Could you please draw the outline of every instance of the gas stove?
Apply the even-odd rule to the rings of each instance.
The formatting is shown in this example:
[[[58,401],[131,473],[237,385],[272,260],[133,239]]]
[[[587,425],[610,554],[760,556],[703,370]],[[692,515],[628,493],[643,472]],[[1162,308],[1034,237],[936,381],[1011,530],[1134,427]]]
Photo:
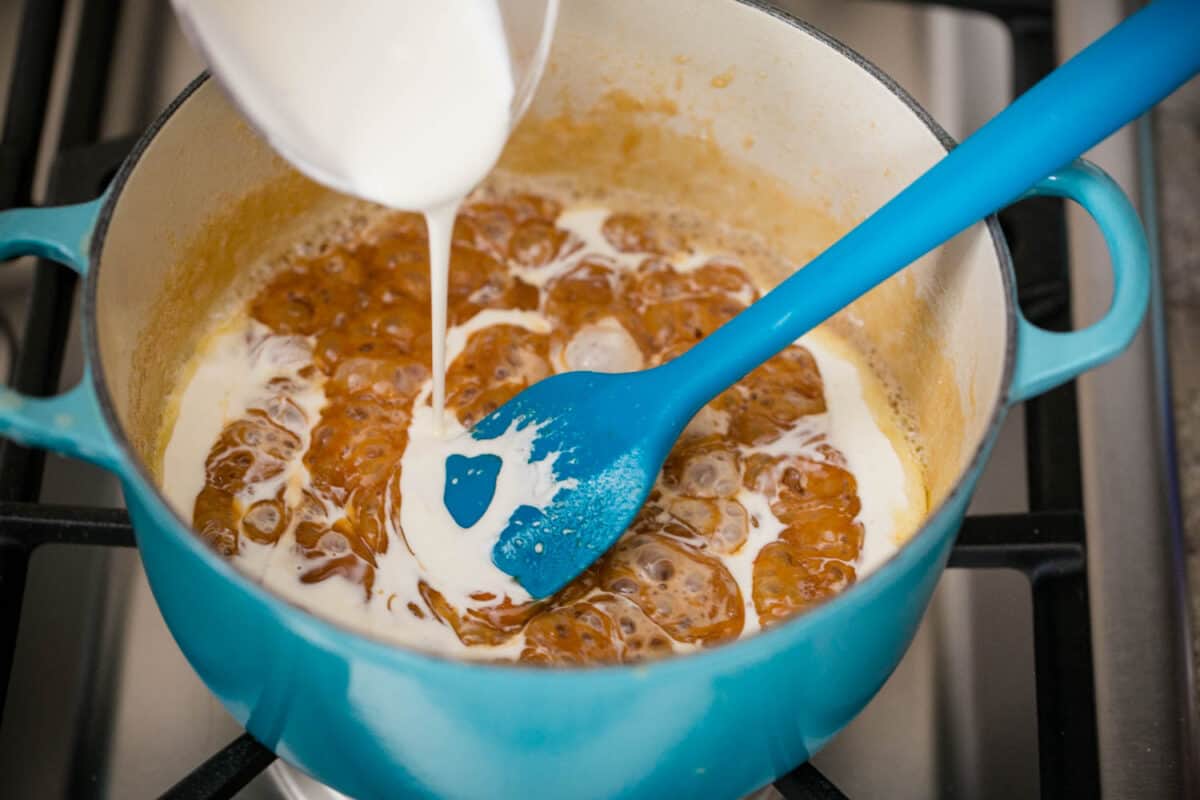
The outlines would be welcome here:
[[[855,798],[1170,797],[1197,790],[1181,537],[1164,407],[1167,398],[1161,309],[1157,304],[1132,351],[1111,365],[1011,412],[932,605],[905,660],[869,707],[817,757],[753,796],[757,798]],[[338,796],[290,767],[238,727],[189,669],[161,620],[142,575],[116,481],[97,468],[3,443],[0,447],[0,691],[0,782],[5,797],[333,798]],[[28,0],[0,5],[0,102],[5,102],[0,153],[0,206],[84,201],[100,193],[140,130],[201,67],[162,0]],[[954,135],[965,136],[1061,60],[1121,17],[1120,0],[961,0],[941,3],[793,0],[779,4],[846,42],[894,76]],[[1052,330],[1096,318],[1109,299],[1103,245],[1085,221],[1050,199],[1014,206],[1001,217],[1016,263],[1022,308],[1031,319]],[[23,261],[0,268],[0,373],[22,391],[44,395],[75,382],[81,371],[73,275],[63,268]],[[1155,163],[1144,126],[1134,125],[1091,154],[1135,197],[1152,197]]]

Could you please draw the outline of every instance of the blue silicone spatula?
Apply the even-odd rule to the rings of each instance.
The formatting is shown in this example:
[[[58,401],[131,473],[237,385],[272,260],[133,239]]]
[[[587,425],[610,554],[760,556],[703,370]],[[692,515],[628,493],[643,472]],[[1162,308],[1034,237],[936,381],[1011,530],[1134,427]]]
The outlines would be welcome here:
[[[470,434],[482,440],[497,437],[514,424],[539,426],[531,461],[559,452],[554,468],[558,479],[576,479],[574,488],[562,488],[546,508],[520,507],[512,515],[491,554],[494,565],[516,579],[533,597],[548,597],[584,570],[619,538],[644,502],[672,445],[692,417],[705,403],[852,301],[953,236],[1019,198],[1028,188],[1081,154],[1163,98],[1200,70],[1200,0],[1158,0],[1124,22],[1039,83],[825,252],[680,357],[650,370],[621,374],[567,372],[536,383],[477,424]],[[445,497],[450,510],[486,507],[493,489],[488,481],[459,481]]]

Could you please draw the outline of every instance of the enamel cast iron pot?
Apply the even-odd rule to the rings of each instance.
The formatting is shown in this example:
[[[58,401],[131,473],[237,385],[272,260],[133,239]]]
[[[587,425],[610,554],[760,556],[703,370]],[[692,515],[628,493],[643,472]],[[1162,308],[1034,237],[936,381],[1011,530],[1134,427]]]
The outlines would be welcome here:
[[[257,739],[312,776],[353,797],[736,797],[763,785],[813,754],[863,708],[896,666],[917,629],[1007,407],[1115,356],[1133,338],[1146,303],[1149,277],[1145,242],[1132,207],[1109,178],[1084,163],[1067,166],[1032,191],[1069,197],[1085,207],[1105,233],[1115,274],[1113,306],[1104,318],[1083,330],[1059,335],[1036,329],[1018,314],[1008,251],[995,219],[974,227],[866,296],[834,321],[871,348],[900,389],[925,454],[930,511],[924,523],[890,560],[829,602],[755,636],[693,655],[637,666],[549,669],[462,663],[413,652],[348,631],[271,595],[207,549],[157,490],[152,471],[169,379],[194,343],[206,309],[226,290],[239,265],[312,219],[334,199],[299,181],[244,124],[212,82],[201,78],[182,94],[144,136],[105,195],[87,205],[0,213],[0,258],[32,253],[59,260],[85,276],[84,333],[88,368],[79,386],[53,399],[36,399],[0,392],[0,429],[13,439],[93,461],[119,473],[152,591],[180,647],[206,684]],[[947,152],[951,140],[902,90],[858,55],[793,18],[734,0],[564,3],[549,70],[530,111],[536,119],[594,106],[618,86],[629,114],[652,113],[629,98],[671,97],[656,124],[683,134],[700,131],[798,204],[817,204],[849,226],[880,205]],[[734,79],[719,89],[709,79],[732,66]]]

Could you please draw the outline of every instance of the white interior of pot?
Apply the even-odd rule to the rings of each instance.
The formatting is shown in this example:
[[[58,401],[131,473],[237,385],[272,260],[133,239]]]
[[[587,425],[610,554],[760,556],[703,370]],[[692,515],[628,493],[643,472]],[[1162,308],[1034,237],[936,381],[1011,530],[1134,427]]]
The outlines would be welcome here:
[[[731,0],[611,0],[601,3],[567,0],[563,7],[551,63],[530,113],[536,119],[576,114],[611,101],[614,88],[658,111],[637,118],[716,145],[755,174],[771,175],[799,207],[818,205],[847,228],[883,203],[945,153],[935,136],[904,101],[843,53],[787,22]],[[220,299],[239,270],[287,242],[343,201],[298,178],[250,131],[210,81],[180,107],[155,137],[121,192],[105,239],[97,290],[97,332],[103,372],[118,417],[138,454],[152,463],[165,402],[179,368],[207,324],[205,315]],[[838,319],[840,328],[871,350],[900,389],[928,459],[930,500],[936,504],[954,486],[985,432],[1000,394],[1006,346],[1006,296],[995,250],[984,226],[977,226],[860,301]],[[786,227],[791,205],[773,202],[766,233]]]

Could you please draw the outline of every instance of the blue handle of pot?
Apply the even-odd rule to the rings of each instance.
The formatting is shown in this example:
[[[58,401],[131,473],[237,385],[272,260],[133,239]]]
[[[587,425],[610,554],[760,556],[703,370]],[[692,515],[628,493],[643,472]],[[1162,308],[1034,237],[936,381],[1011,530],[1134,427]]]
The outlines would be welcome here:
[[[1082,206],[1100,227],[1110,254],[1114,276],[1113,298],[1110,308],[1101,320],[1081,330],[1069,332],[1054,332],[1041,329],[1022,316],[1018,317],[1016,366],[1010,393],[1011,401],[1016,402],[1043,393],[1114,357],[1127,347],[1138,331],[1149,300],[1151,275],[1148,244],[1136,211],[1115,181],[1095,165],[1081,160],[1037,184],[1025,196],[1053,196],[1069,198]]]
[[[7,387],[0,388],[0,434],[21,444],[39,447],[88,460],[109,468],[116,468],[119,463],[118,449],[113,442],[100,410],[89,367],[85,367],[85,372],[79,384],[65,393],[49,398],[36,398],[23,395]],[[58,261],[81,275],[87,272],[90,235],[103,200],[99,199],[87,203],[49,208],[25,208],[0,212],[0,261],[26,255],[34,255]]]

